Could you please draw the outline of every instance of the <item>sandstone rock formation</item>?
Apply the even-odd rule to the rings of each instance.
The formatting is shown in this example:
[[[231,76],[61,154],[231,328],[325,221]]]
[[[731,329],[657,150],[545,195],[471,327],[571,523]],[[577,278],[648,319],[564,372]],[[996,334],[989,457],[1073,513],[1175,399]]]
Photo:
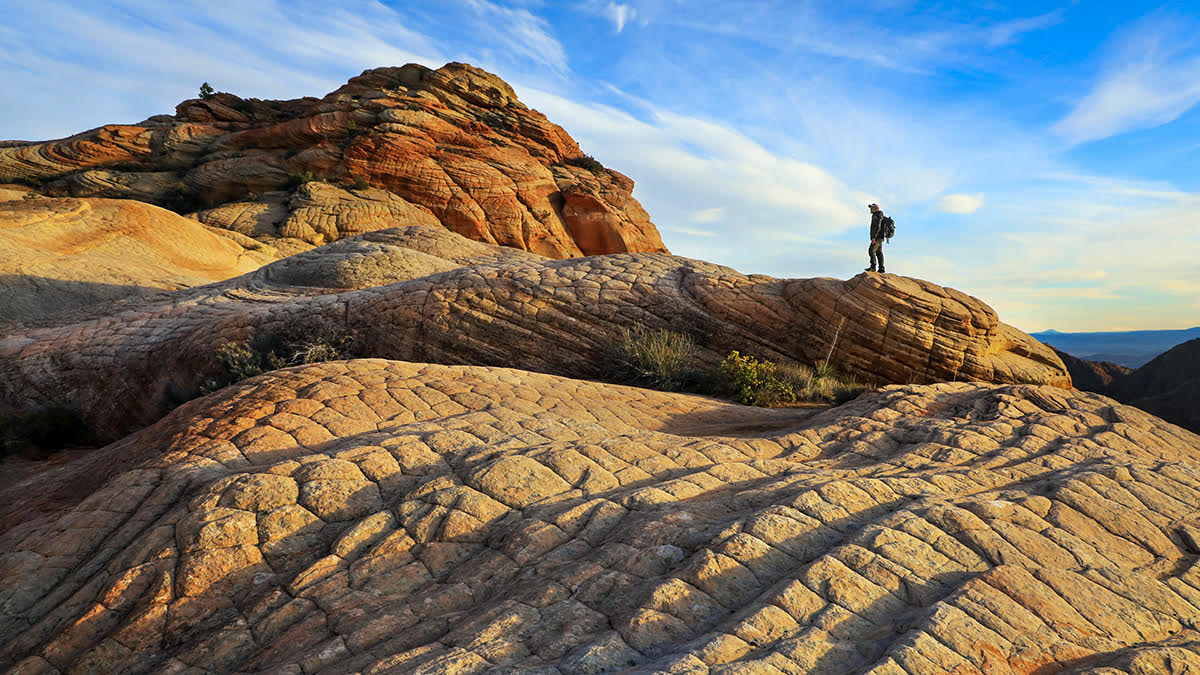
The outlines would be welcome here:
[[[353,334],[358,354],[406,360],[505,366],[592,378],[602,374],[606,349],[624,326],[642,325],[690,333],[714,364],[732,349],[768,358],[812,364],[827,357],[843,372],[877,383],[921,383],[955,379],[1071,385],[1065,370],[1050,348],[1000,322],[991,307],[958,291],[895,275],[861,275],[846,282],[832,279],[781,280],[664,254],[624,254],[554,261],[521,251],[479,244],[439,228],[417,226],[347,239],[282,260],[239,278],[154,299],[141,307],[109,317],[13,334],[0,342],[0,402],[17,407],[69,404],[79,408],[93,428],[117,438],[164,415],[173,395],[194,388],[208,373],[217,346],[263,333],[290,335]]]
[[[435,71],[418,65],[369,70],[320,100],[262,101],[222,93],[181,103],[173,116],[160,115],[135,125],[109,125],[65,139],[38,143],[0,143],[0,183],[26,181],[53,195],[132,198],[195,214],[200,221],[270,241],[289,239],[281,247],[293,252],[297,242],[317,245],[369,230],[416,224],[438,224],[475,240],[518,248],[557,258],[615,252],[666,252],[656,229],[632,195],[632,180],[587,160],[574,140],[561,128],[519,102],[511,87],[495,76],[465,64],[451,63]]]
[[[76,461],[66,477],[22,488],[66,510],[27,520],[0,537],[0,664],[18,672],[231,672],[854,673],[1186,673],[1200,666],[1200,437],[1094,394],[1043,386],[955,383],[891,386],[810,418],[805,411],[752,409],[703,399],[505,369],[358,360],[280,370],[187,404],[153,426]]]
[[[158,292],[198,286],[240,275],[280,257],[275,250],[250,238],[211,229],[158,207],[129,200],[41,198],[0,202],[0,326],[58,320],[66,316],[78,321],[82,315],[100,315],[114,311],[113,304],[129,306],[135,298]]]

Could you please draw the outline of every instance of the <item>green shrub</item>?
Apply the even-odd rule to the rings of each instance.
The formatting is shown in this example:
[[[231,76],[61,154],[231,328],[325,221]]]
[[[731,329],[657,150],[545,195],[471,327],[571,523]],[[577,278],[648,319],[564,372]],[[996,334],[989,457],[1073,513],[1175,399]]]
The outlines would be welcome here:
[[[815,377],[819,379],[832,378],[836,376],[835,368],[827,361],[818,363],[814,369]]]
[[[566,164],[579,167],[587,170],[593,173],[597,173],[606,169],[600,162],[590,155],[585,154],[578,157],[567,158],[564,162]]]
[[[250,343],[227,342],[217,347],[214,357],[219,366],[223,369],[231,382],[235,382],[262,374],[269,371],[285,367],[288,363],[273,349],[264,350],[260,347],[255,349]]]
[[[831,394],[833,405],[839,405],[850,401],[856,398],[864,392],[875,388],[870,385],[866,384],[851,379],[849,380],[836,380],[831,387]]]
[[[716,371],[718,386],[729,393],[735,401],[743,404],[767,407],[796,401],[796,395],[793,386],[776,373],[776,364],[770,361],[758,359],[752,356],[743,356],[737,351],[732,351],[718,367]]]
[[[314,338],[289,340],[270,333],[257,335],[249,341],[223,343],[214,350],[213,359],[222,371],[221,376],[205,381],[200,388],[200,393],[208,393],[248,378],[293,365],[316,363],[352,357],[353,336],[347,334],[325,335]]]
[[[77,447],[96,444],[94,435],[77,410],[61,405],[52,405],[23,413],[0,415],[0,455],[20,454],[33,458],[43,458],[53,451],[69,447]]]
[[[310,170],[306,170],[296,174],[290,175],[286,184],[285,183],[285,188],[291,190],[297,188],[301,185],[319,180],[319,178]]]
[[[203,82],[199,89],[199,97],[203,100],[207,100],[211,98],[215,95],[215,89],[207,82]]]
[[[824,404],[839,404],[851,400],[872,387],[853,379],[838,376],[832,365],[825,361],[814,368],[794,363],[777,363],[732,351],[719,366],[701,369],[698,349],[690,337],[681,333],[639,326],[632,328],[622,328],[620,337],[606,349],[605,376],[612,381],[670,391],[685,391],[731,399],[742,404],[769,407],[801,402]]]
[[[839,376],[831,363],[823,362],[812,368],[797,364],[779,364],[778,373],[780,377],[791,384],[799,401],[840,404],[853,399],[863,392],[874,387],[850,378]]]
[[[352,187],[357,190],[363,190],[369,187],[369,184],[365,176],[360,175],[353,177]]]
[[[687,381],[694,371],[695,345],[688,335],[661,329],[652,330],[642,326],[631,328],[622,328],[620,338],[609,347],[609,375],[620,381],[666,390],[677,390]]]

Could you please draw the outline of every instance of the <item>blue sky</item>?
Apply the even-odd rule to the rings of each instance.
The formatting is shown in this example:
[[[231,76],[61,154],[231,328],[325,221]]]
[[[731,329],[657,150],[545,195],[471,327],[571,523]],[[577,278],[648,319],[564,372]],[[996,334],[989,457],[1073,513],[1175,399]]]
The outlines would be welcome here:
[[[525,101],[565,127],[588,153],[637,180],[636,192],[673,252],[780,277],[851,276],[866,266],[866,202],[877,201],[897,220],[898,235],[887,248],[889,270],[959,288],[992,304],[1004,320],[1028,331],[1178,328],[1200,325],[1200,18],[1193,3],[1009,2],[598,0],[443,0],[424,2],[151,1],[79,2],[0,0],[0,139],[48,139],[111,122],[134,122],[169,111],[203,82],[247,97],[282,98],[325,94],[365,68],[416,61],[434,67],[451,60],[467,61],[505,77]]]

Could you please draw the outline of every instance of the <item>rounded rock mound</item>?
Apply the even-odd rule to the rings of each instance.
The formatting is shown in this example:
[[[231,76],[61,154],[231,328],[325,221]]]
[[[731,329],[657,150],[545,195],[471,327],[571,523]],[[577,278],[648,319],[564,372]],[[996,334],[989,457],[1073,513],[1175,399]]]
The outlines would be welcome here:
[[[253,270],[279,257],[275,249],[248,238],[218,231],[155,206],[129,200],[40,198],[27,200],[0,202],[0,237],[5,241],[0,250],[0,324],[35,324],[76,320],[131,303],[126,301],[168,290],[188,288],[227,279]]]
[[[158,423],[66,468],[75,478],[22,487],[32,495],[60,493],[55,509],[0,534],[0,665],[22,672],[118,670],[401,672],[525,671],[595,672],[1027,673],[1094,666],[1098,672],[1187,672],[1200,643],[1200,437],[1101,396],[1046,386],[957,383],[891,386],[815,416],[506,369],[357,360],[279,370],[186,404]],[[741,429],[743,435],[675,435],[672,430],[702,422]]]

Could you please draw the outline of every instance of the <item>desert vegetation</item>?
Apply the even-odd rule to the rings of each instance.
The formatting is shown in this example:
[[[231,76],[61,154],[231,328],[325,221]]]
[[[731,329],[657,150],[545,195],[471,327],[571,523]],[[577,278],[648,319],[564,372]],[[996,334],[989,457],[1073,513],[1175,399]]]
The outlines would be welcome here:
[[[346,333],[331,332],[311,338],[283,336],[272,333],[262,333],[242,342],[225,342],[214,349],[213,360],[220,370],[220,374],[204,381],[198,393],[205,394],[254,376],[293,365],[309,364],[353,357],[354,336]]]
[[[612,381],[668,391],[688,392],[722,397],[747,405],[770,407],[799,403],[839,404],[851,400],[873,386],[838,374],[828,359],[813,367],[792,363],[780,363],[731,350],[716,367],[704,365],[694,341],[685,334],[663,329],[640,327],[622,329],[620,338],[609,347],[606,354],[605,373]]]
[[[563,163],[585,169],[593,173],[597,173],[606,169],[601,162],[597,160],[592,156],[584,153],[583,155],[566,159]]]
[[[92,432],[75,409],[64,405],[49,405],[27,412],[0,414],[0,456],[18,455],[31,459],[41,459],[58,450],[69,447],[81,447],[95,444]]]

